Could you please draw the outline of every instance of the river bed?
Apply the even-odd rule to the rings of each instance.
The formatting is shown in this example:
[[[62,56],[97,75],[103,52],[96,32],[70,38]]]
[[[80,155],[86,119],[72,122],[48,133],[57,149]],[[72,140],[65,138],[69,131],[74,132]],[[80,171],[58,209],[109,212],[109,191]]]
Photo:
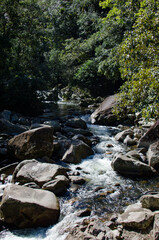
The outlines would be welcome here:
[[[111,166],[111,163],[113,155],[118,152],[125,152],[129,150],[126,147],[118,142],[114,138],[115,134],[120,130],[115,127],[99,126],[90,124],[88,121],[90,115],[83,115],[82,118],[88,122],[88,123],[88,127],[94,135],[99,138],[99,143],[93,147],[95,153],[94,155],[82,160],[81,164],[70,164],[69,167],[74,171],[79,171],[80,175],[86,179],[86,183],[78,188],[76,189],[73,185],[64,196],[59,198],[61,209],[61,214],[59,223],[48,228],[29,229],[17,230],[11,230],[5,229],[0,234],[0,239],[7,240],[42,240],[40,239],[49,240],[65,240],[68,230],[81,220],[76,214],[80,209],[91,208],[91,217],[107,218],[107,215],[114,213],[118,213],[123,211],[125,207],[131,203],[136,202],[143,193],[151,190],[155,191],[158,187],[158,178],[155,178],[147,180],[138,178],[134,179],[123,177],[114,172]]]

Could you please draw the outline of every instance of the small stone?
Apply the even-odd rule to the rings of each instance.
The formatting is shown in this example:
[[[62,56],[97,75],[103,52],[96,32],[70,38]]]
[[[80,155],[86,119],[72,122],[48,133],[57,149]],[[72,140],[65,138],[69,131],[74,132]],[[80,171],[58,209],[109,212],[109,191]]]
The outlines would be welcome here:
[[[91,209],[87,208],[87,209],[82,210],[77,213],[77,216],[80,217],[86,217],[91,215]]]
[[[73,184],[77,184],[81,185],[85,183],[85,179],[81,177],[77,176],[69,176],[69,178]]]

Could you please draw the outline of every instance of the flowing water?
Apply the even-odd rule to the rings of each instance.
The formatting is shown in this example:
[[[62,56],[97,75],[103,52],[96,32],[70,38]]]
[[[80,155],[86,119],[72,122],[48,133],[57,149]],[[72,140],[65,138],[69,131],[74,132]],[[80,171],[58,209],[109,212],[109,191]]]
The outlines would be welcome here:
[[[99,143],[93,147],[95,154],[85,159],[79,164],[70,164],[70,168],[74,171],[79,171],[81,176],[86,179],[86,183],[78,189],[74,190],[72,186],[64,196],[59,198],[61,207],[61,216],[58,224],[55,225],[48,228],[28,229],[18,230],[11,230],[5,229],[0,234],[0,239],[7,240],[39,240],[43,239],[48,240],[64,240],[67,235],[67,230],[75,225],[78,220],[79,223],[80,219],[76,216],[76,212],[85,208],[90,208],[92,211],[90,215],[105,218],[109,214],[116,212],[121,212],[129,204],[137,201],[144,192],[151,190],[156,190],[158,187],[158,178],[146,180],[140,179],[130,179],[127,177],[123,177],[114,172],[111,166],[111,163],[113,155],[118,152],[124,152],[128,150],[121,144],[115,141],[114,136],[120,129],[113,127],[100,126],[88,124],[88,126],[92,133],[99,138]],[[86,120],[88,115],[82,117]]]

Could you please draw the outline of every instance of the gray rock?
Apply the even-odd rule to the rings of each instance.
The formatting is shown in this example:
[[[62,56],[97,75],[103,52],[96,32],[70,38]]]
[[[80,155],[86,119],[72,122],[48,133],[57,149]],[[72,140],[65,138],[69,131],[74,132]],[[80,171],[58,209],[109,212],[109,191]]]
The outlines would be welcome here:
[[[71,146],[72,140],[65,138],[63,139],[59,139],[54,141],[53,143],[54,147],[53,156],[57,157],[62,158],[65,153],[69,148]]]
[[[85,129],[87,128],[86,122],[83,120],[79,118],[71,118],[73,119],[69,119],[66,123],[66,125],[70,127],[80,129],[78,128]]]
[[[156,215],[155,213],[153,228],[153,240],[158,240],[159,238],[159,213],[157,213]]]
[[[30,182],[23,185],[23,186],[36,189],[40,189],[40,187],[34,182]]]
[[[144,147],[148,149],[151,144],[157,141],[159,141],[159,120],[156,121],[156,122],[141,138],[139,142],[138,147],[140,147],[140,148]]]
[[[121,239],[121,234],[119,230],[117,229],[110,231],[106,233],[105,238],[106,239],[112,240],[116,240]]]
[[[115,140],[117,141],[124,142],[124,140],[128,135],[132,137],[133,135],[133,131],[130,129],[125,129],[127,130],[123,130],[123,131],[118,133],[117,135],[116,133]]]
[[[20,160],[36,158],[39,158],[45,156],[51,157],[51,156],[53,152],[53,130],[51,127],[47,126],[48,127],[43,127],[26,131],[26,132],[20,134],[9,140],[8,145],[8,149],[11,155],[15,157]]]
[[[141,202],[143,208],[146,208],[150,209],[154,211],[155,210],[159,210],[159,194],[153,194],[155,195],[149,194],[148,195],[144,195],[140,198],[140,202]]]
[[[66,127],[61,130],[66,134],[70,133],[69,132],[74,134],[75,135],[80,134],[86,136],[92,136],[92,133],[87,129],[77,129],[69,127]]]
[[[56,132],[61,131],[61,126],[59,122],[57,121],[52,120],[50,121],[46,121],[42,124],[48,125],[52,127],[53,127],[55,133]]]
[[[143,159],[140,154],[137,150],[133,150],[126,153],[128,154],[125,155],[132,157],[132,158],[136,158],[137,160],[142,161]]]
[[[52,192],[57,195],[61,195],[67,191],[67,187],[69,186],[69,180],[66,176],[62,175],[59,175],[55,177],[55,179],[46,183],[42,186],[42,189],[51,191]]]
[[[146,229],[151,225],[153,221],[154,215],[149,209],[142,208],[133,204],[130,208],[126,209],[124,213],[120,215],[119,216],[117,220],[118,223],[123,225],[125,227],[129,227],[139,229]]]
[[[81,185],[85,183],[85,179],[79,176],[69,176],[69,178],[73,184],[77,184]]]
[[[76,135],[71,139],[76,140],[80,140],[87,144],[89,146],[93,145],[92,144],[91,140],[81,134],[77,134],[79,135]]]
[[[15,135],[23,132],[27,130],[27,128],[23,126],[17,125],[16,125],[12,123],[7,120],[3,119],[0,119],[0,132],[3,133],[11,134]]]
[[[117,119],[112,112],[112,109],[116,102],[116,95],[112,95],[112,96],[107,97],[100,105],[92,114],[91,116],[91,120],[92,124],[96,124],[111,125],[115,123],[116,123]]]
[[[87,208],[86,209],[80,210],[77,214],[78,217],[86,217],[91,215],[91,209]]]
[[[134,158],[118,153],[114,158],[111,164],[111,165],[113,169],[121,174],[125,175],[134,176],[146,177],[153,176],[157,175],[157,172],[151,167],[146,164],[141,162]]]
[[[5,223],[15,226],[19,228],[34,227],[45,227],[57,223],[60,213],[59,203],[55,195],[51,192],[47,191],[20,186],[12,184],[6,187],[4,193],[2,200],[1,207],[0,207],[2,212]]]
[[[159,168],[159,141],[158,141],[154,143],[150,145],[150,146],[147,153],[147,157],[149,165],[156,169],[158,172]]]
[[[12,181],[13,183],[18,182],[21,184],[24,184],[30,182],[34,182],[40,186],[42,186],[46,183],[52,180],[54,180],[57,175],[62,175],[67,176],[67,171],[69,170],[61,166],[54,164],[45,163],[41,163],[35,160],[25,160],[18,165],[15,170],[12,177]]]
[[[69,163],[73,163],[76,164],[81,162],[81,160],[89,156],[94,154],[93,150],[86,144],[85,143],[81,141],[78,141],[71,144],[70,148],[66,151],[62,159],[62,161]]]
[[[132,139],[128,134],[124,140],[124,144],[126,144],[128,146],[133,146],[137,144],[137,140],[136,139]]]

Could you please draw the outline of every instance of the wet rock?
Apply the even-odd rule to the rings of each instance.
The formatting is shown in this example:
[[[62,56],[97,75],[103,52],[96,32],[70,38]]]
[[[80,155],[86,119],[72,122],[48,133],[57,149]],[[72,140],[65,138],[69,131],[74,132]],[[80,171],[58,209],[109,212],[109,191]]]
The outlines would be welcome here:
[[[35,129],[29,130],[21,134],[16,136],[8,141],[8,149],[10,154],[20,160],[35,158],[39,158],[45,156],[51,157],[51,156],[53,152],[53,130],[52,128],[47,126],[48,127],[43,127]]]
[[[81,134],[77,134],[79,135],[76,135],[71,139],[76,140],[80,140],[87,144],[89,146],[93,145],[92,144],[91,140]]]
[[[50,121],[45,121],[44,123],[45,125],[49,125],[49,126],[53,127],[55,133],[56,132],[61,131],[61,126],[59,122],[57,121],[52,120]]]
[[[121,239],[121,232],[119,230],[115,229],[116,230],[109,231],[107,234],[106,232],[105,239],[113,240],[116,240]]]
[[[157,141],[159,141],[159,120],[157,120],[155,124],[142,136],[139,142],[138,147],[140,148],[144,147],[148,149],[151,144]]]
[[[0,155],[1,157],[5,157],[7,154],[7,148],[0,148]]]
[[[153,228],[153,240],[158,240],[159,238],[159,213],[157,213],[156,215],[155,213]]]
[[[79,118],[71,118],[73,119],[69,119],[66,123],[66,127],[67,126],[74,128],[81,129],[86,129],[87,127],[86,122],[83,120]]]
[[[5,133],[15,135],[23,132],[27,130],[27,128],[23,126],[17,125],[16,125],[12,123],[7,120],[3,119],[0,119],[0,131],[1,133]]]
[[[11,111],[7,110],[2,110],[4,111],[0,113],[0,118],[2,118],[8,121],[12,120],[11,119],[11,113],[12,115]]]
[[[25,184],[22,186],[27,187],[36,189],[40,189],[40,188],[35,182],[30,182]]]
[[[49,126],[44,124],[38,123],[33,123],[30,127],[30,129],[35,129],[45,127]]]
[[[43,163],[39,162],[35,160],[25,160],[18,165],[15,170],[12,177],[12,181],[13,183],[18,182],[21,184],[24,184],[30,182],[34,182],[41,187],[46,183],[50,181],[55,179],[56,176],[61,175],[67,176],[67,169],[61,166],[55,164]]]
[[[124,225],[122,226],[127,227],[139,229],[146,229],[151,225],[153,221],[154,215],[151,211],[151,210],[145,208],[141,208],[141,207],[135,204],[133,204],[133,205],[127,208],[123,214],[119,215],[118,219],[117,220],[118,223]]]
[[[146,194],[148,195],[143,195],[140,199],[140,201],[142,205],[143,208],[147,208],[153,210],[153,211],[155,210],[159,210],[159,194],[152,194],[154,195],[150,194]]]
[[[118,133],[117,135],[116,133],[115,140],[117,141],[124,142],[124,141],[127,136],[131,136],[132,138],[133,134],[133,131],[131,129],[127,129],[123,131]]]
[[[157,175],[157,172],[151,167],[146,164],[139,161],[131,157],[118,153],[114,158],[111,164],[111,165],[113,169],[121,174],[131,176],[133,176],[148,177]]]
[[[12,175],[15,169],[18,164],[18,162],[17,162],[10,164],[5,166],[5,167],[0,168],[0,174],[5,174],[6,176],[11,175]]]
[[[69,180],[66,176],[62,175],[59,175],[55,177],[55,179],[46,183],[42,186],[42,189],[50,191],[57,195],[61,195],[67,191],[67,187],[69,186]]]
[[[132,139],[128,134],[124,140],[124,144],[126,144],[128,146],[133,146],[137,144],[137,140],[136,139]]]
[[[111,144],[107,144],[106,147],[111,148],[114,146]]]
[[[112,125],[117,122],[117,120],[113,113],[112,114],[112,109],[116,102],[116,95],[112,95],[112,96],[107,97],[100,105],[95,111],[96,112],[93,112],[91,116],[91,120],[92,124],[97,124],[108,125]]]
[[[89,156],[94,154],[93,150],[86,144],[85,143],[81,141],[78,141],[71,144],[70,148],[66,151],[62,159],[62,161],[69,163],[73,163],[76,164],[81,162],[81,160]]]
[[[147,153],[147,157],[149,165],[156,169],[158,172],[159,170],[159,141],[158,141],[154,143],[150,145],[150,146]]]
[[[55,195],[52,192],[36,189],[11,184],[6,187],[4,193],[2,200],[1,209],[5,223],[15,226],[19,228],[34,227],[45,227],[57,223],[59,216],[60,212],[59,203]]]
[[[78,212],[77,215],[79,217],[86,217],[91,215],[91,209],[87,208],[85,209],[84,209]]]
[[[81,134],[85,136],[92,136],[92,133],[87,129],[79,129],[75,128],[77,129],[69,127],[66,127],[61,130],[66,134],[71,133],[73,133],[75,135]]]
[[[77,184],[81,185],[85,183],[85,179],[79,176],[69,176],[69,178],[73,184]]]
[[[65,138],[63,139],[59,139],[54,141],[53,143],[54,147],[53,156],[57,157],[62,158],[65,153],[69,148],[71,146],[72,140]]]
[[[137,150],[133,150],[126,153],[128,154],[125,155],[132,157],[132,158],[136,158],[137,160],[142,161],[143,159],[140,154]]]

